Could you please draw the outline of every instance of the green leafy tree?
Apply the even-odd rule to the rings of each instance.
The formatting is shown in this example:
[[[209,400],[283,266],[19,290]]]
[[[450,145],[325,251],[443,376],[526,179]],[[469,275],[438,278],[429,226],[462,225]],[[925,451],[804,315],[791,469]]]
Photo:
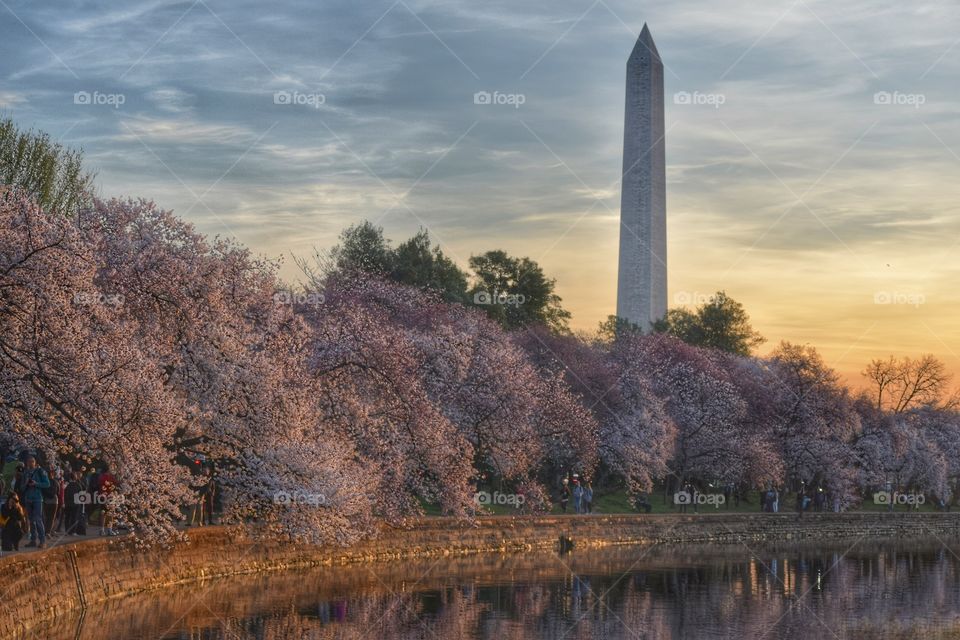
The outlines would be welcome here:
[[[567,332],[570,313],[562,308],[561,299],[555,292],[555,280],[547,278],[542,269],[536,262],[526,257],[520,258],[511,257],[501,249],[470,257],[470,266],[474,275],[474,285],[469,291],[474,303],[485,310],[487,314],[509,330],[541,323],[555,331]]]
[[[654,324],[654,331],[667,333],[693,345],[712,348],[744,356],[750,355],[754,348],[766,341],[750,324],[749,316],[742,305],[730,297],[723,291],[719,291],[709,301],[692,311],[684,308],[669,310],[665,317]]]
[[[384,236],[382,227],[376,226],[368,221],[364,221],[360,224],[350,226],[341,233],[339,238],[340,243],[330,251],[331,270],[348,273],[357,271],[382,275],[388,275],[393,271],[394,261],[394,255],[389,242]]]
[[[638,335],[643,333],[642,328],[638,325],[621,316],[613,315],[609,315],[605,320],[600,322],[597,333],[597,341],[608,344],[615,342],[619,338],[627,334],[634,334]]]
[[[428,232],[422,229],[415,235],[393,249],[382,228],[367,221],[350,226],[340,234],[338,244],[326,253],[318,252],[316,258],[325,274],[361,272],[374,274],[404,284],[439,292],[446,301],[463,303],[467,302],[467,274],[437,246],[432,245]],[[310,275],[314,270],[302,263],[301,267]]]
[[[393,249],[380,226],[365,221],[349,227],[340,234],[339,243],[328,252],[316,255],[322,271],[327,274],[359,272],[372,273],[400,283],[437,291],[449,302],[473,303],[506,328],[511,329],[542,323],[554,331],[567,332],[570,315],[561,305],[561,299],[555,292],[555,281],[546,277],[541,267],[528,257],[518,258],[510,256],[503,251],[492,251],[470,258],[470,267],[473,273],[473,286],[468,289],[468,274],[431,242],[428,232],[422,229],[415,235]],[[312,279],[317,277],[308,265],[301,263],[301,267]]]
[[[439,246],[431,246],[428,231],[421,229],[417,234],[398,246],[394,253],[391,277],[394,281],[440,292],[446,301],[464,303],[467,299],[467,274],[457,266],[455,262],[444,254]]]
[[[0,119],[0,184],[19,188],[31,196],[44,211],[62,215],[73,215],[82,206],[91,202],[94,173],[85,171],[82,160],[82,152],[70,149],[52,141],[47,133],[19,130],[11,118]]]

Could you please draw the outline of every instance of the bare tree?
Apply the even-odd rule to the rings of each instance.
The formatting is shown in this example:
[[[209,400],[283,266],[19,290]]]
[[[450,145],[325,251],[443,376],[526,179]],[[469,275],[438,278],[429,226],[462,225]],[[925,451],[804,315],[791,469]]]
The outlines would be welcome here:
[[[862,373],[871,383],[877,408],[901,414],[911,408],[925,405],[934,406],[956,403],[956,397],[945,398],[951,377],[947,372],[944,363],[932,355],[927,354],[915,359],[908,357],[898,359],[892,356],[886,360],[874,359]]]

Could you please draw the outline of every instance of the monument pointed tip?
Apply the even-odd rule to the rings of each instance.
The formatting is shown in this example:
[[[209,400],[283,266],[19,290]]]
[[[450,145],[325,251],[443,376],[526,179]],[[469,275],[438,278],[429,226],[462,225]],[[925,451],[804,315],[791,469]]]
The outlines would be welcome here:
[[[647,23],[645,22],[630,57],[635,58],[644,54],[649,54],[655,61],[660,61],[660,56]]]

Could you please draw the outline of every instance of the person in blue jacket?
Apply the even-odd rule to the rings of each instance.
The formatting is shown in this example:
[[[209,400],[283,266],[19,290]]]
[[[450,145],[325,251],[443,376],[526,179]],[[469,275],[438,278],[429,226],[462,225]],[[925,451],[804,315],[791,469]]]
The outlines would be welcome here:
[[[578,479],[575,475],[573,482],[574,483],[573,494],[575,513],[579,514],[583,513],[583,488]]]
[[[21,501],[25,508],[30,525],[30,542],[25,546],[44,548],[46,537],[43,513],[44,489],[48,489],[51,485],[46,471],[39,467],[34,456],[28,456],[25,461],[24,469],[20,475],[17,491],[21,497]]]

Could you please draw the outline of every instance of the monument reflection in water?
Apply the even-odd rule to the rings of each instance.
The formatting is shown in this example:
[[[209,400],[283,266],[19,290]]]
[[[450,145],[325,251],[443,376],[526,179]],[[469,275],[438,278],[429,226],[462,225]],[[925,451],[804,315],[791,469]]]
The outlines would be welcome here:
[[[561,557],[555,554],[491,555],[368,566],[339,567],[234,580],[219,581],[122,600],[71,620],[62,619],[34,632],[34,637],[65,638],[195,639],[420,638],[563,639],[870,638],[960,638],[960,558],[952,548],[931,544],[918,551],[863,544],[829,551],[786,548],[751,552],[743,547],[682,549],[662,547],[580,551]]]

